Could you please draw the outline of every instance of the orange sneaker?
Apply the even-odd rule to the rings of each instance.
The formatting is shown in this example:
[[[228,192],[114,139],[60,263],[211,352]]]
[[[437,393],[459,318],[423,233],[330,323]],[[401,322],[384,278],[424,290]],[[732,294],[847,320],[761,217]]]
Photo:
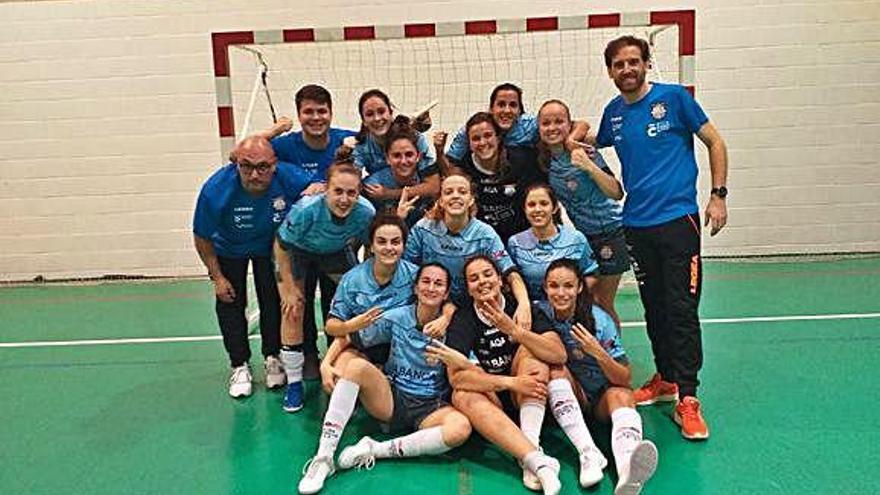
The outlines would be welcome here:
[[[699,400],[694,397],[686,397],[676,405],[673,415],[673,419],[681,428],[681,433],[684,438],[691,440],[704,440],[709,437],[709,433],[707,425],[701,413],[701,406]]]
[[[653,404],[659,402],[674,402],[678,400],[678,386],[674,383],[663,381],[659,373],[655,373],[650,380],[641,387],[633,392],[633,396],[636,404],[641,406]]]

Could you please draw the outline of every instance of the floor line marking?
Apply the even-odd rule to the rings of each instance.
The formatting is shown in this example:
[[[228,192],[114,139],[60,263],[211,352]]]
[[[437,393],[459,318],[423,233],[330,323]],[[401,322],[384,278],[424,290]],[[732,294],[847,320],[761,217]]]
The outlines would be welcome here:
[[[139,344],[214,341],[223,339],[221,335],[207,335],[203,336],[161,337],[110,339],[96,339],[61,341],[0,342],[0,348],[68,347],[73,346],[106,345]],[[845,313],[843,314],[811,315],[775,316],[728,318],[709,318],[701,319],[701,324],[724,324],[762,322],[811,321],[834,320],[865,319],[873,319],[880,318],[880,313]],[[625,322],[621,325],[626,328],[633,327],[644,327],[646,322]],[[250,335],[248,339],[260,339],[260,335]]]

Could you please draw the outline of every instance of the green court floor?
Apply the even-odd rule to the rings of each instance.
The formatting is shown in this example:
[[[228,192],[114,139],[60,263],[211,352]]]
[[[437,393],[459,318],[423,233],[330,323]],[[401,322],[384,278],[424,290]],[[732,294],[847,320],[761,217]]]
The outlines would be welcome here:
[[[256,385],[254,396],[238,402],[226,396],[227,367],[214,316],[211,285],[206,280],[88,285],[7,287],[0,290],[0,494],[243,494],[294,493],[303,463],[314,453],[326,400],[316,382],[308,382],[307,407],[295,415],[280,409],[281,395]],[[880,258],[874,258],[804,263],[707,262],[703,305],[705,362],[700,393],[713,435],[707,443],[690,443],[682,440],[666,406],[641,408],[646,434],[660,449],[660,465],[644,494],[880,494],[880,479],[874,474],[880,462]],[[400,493],[487,494],[525,493],[516,464],[501,452],[474,437],[462,448],[439,458],[379,462],[374,470],[343,472],[328,480],[324,494]],[[625,287],[618,300],[625,326],[622,334],[639,384],[654,370],[635,288]],[[611,493],[616,477],[611,466],[598,490],[581,490],[576,483],[577,456],[557,427],[547,425],[542,441],[544,449],[561,460],[564,493]],[[347,428],[342,447],[365,434],[382,436],[377,425],[360,412]],[[126,342],[104,345],[89,340],[202,336],[212,339],[190,341]],[[593,431],[610,459],[606,428]],[[262,381],[261,362],[253,359],[256,379]],[[41,347],[32,342],[63,341]],[[251,347],[259,355],[258,340]]]

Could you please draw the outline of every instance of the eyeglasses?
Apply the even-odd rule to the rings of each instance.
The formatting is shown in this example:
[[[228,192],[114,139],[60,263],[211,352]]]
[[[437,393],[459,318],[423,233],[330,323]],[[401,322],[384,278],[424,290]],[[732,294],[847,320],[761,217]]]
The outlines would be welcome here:
[[[256,163],[258,164],[253,164],[246,162],[239,162],[237,165],[241,171],[248,175],[252,174],[255,170],[259,175],[264,175],[270,172],[272,168],[272,165],[266,162]]]

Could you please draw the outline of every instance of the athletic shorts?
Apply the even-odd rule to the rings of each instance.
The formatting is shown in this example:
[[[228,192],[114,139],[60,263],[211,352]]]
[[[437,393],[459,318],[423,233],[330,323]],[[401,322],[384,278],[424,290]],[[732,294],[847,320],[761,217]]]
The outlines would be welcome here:
[[[301,280],[306,278],[310,268],[316,270],[320,273],[326,275],[336,282],[346,272],[358,264],[357,256],[355,251],[351,246],[335,253],[323,254],[311,253],[292,247],[287,251],[291,261],[291,269],[294,279]]]
[[[585,396],[585,397],[591,408],[594,408],[610,386],[610,382],[603,375],[602,379],[592,379],[589,383],[585,383],[578,378],[577,380]]]
[[[506,390],[496,392],[496,395],[499,399],[502,405],[502,409],[506,415],[518,425],[519,423],[519,409],[516,404],[510,391]]]
[[[586,236],[599,266],[598,274],[602,275],[617,275],[626,272],[630,267],[630,261],[623,228],[622,227],[615,230],[599,234]]]
[[[418,430],[424,419],[434,412],[442,408],[450,405],[448,396],[426,398],[411,395],[399,390],[396,386],[392,385],[393,405],[393,410],[392,417],[389,423],[391,430],[402,430],[413,431]]]

